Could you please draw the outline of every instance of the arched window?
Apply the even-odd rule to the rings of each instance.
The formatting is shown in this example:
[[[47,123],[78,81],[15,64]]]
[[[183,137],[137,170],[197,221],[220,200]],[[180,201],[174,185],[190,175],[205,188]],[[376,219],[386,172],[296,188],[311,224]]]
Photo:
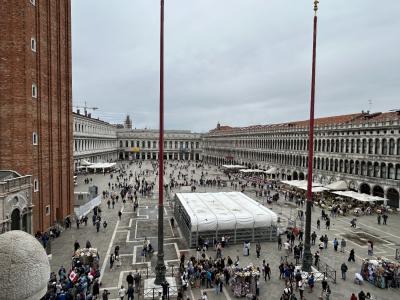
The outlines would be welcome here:
[[[386,179],[387,177],[387,168],[385,163],[382,163],[381,166],[381,173],[380,171],[381,178],[382,178]]]
[[[379,139],[375,139],[375,150],[374,154],[380,154],[380,141]]]
[[[353,153],[355,152],[355,143],[354,139],[351,139],[351,147],[350,152]]]
[[[347,153],[349,153],[349,139],[346,139],[345,144],[345,148],[346,146],[345,151]]]
[[[384,139],[382,141],[382,155],[387,155],[388,153],[388,146],[387,141],[388,140]]]
[[[373,176],[376,177],[380,177],[380,168],[378,163],[376,161],[374,164],[374,172]]]
[[[362,142],[362,153],[365,154],[367,153],[367,143],[366,139],[363,139]]]
[[[374,146],[373,139],[369,139],[368,142],[368,154],[373,154],[373,148]]]
[[[393,164],[388,164],[388,178],[391,179],[395,179],[395,170]]]
[[[356,147],[357,151],[356,149],[356,153],[361,153],[361,143],[360,139],[357,139],[356,142],[357,146]]]
[[[389,142],[389,155],[394,155],[395,149],[395,143],[394,139],[390,139]]]

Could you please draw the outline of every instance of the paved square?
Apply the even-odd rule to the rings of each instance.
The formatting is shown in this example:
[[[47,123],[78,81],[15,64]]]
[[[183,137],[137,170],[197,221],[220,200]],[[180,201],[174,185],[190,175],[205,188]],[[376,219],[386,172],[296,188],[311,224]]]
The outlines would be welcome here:
[[[124,205],[121,200],[112,208],[108,208],[104,200],[101,206],[102,210],[102,218],[108,222],[109,226],[98,233],[91,223],[78,229],[74,228],[64,231],[60,237],[51,242],[53,257],[51,263],[52,271],[58,272],[58,268],[62,265],[69,268],[75,239],[83,246],[89,239],[93,246],[98,248],[101,260],[101,289],[107,289],[111,292],[110,299],[117,299],[117,290],[122,285],[126,285],[125,278],[129,272],[140,272],[142,276],[139,299],[143,299],[143,292],[148,295],[152,293],[151,289],[145,287],[144,279],[153,280],[155,276],[154,270],[158,245],[157,236],[158,208],[156,175],[151,171],[145,179],[156,184],[153,195],[145,197],[139,196],[139,207],[135,212],[130,201]],[[337,283],[329,282],[332,292],[331,299],[350,299],[351,292],[358,293],[361,289],[370,293],[380,300],[399,299],[400,290],[396,289],[383,290],[366,283],[361,287],[353,283],[354,274],[360,271],[361,259],[367,256],[367,240],[372,240],[375,245],[375,255],[394,259],[395,249],[400,248],[400,221],[398,215],[390,215],[387,226],[376,224],[375,216],[364,216],[359,218],[356,229],[350,227],[350,217],[342,217],[332,218],[331,230],[316,229],[316,220],[321,214],[319,208],[315,208],[313,213],[312,230],[317,232],[318,238],[322,234],[327,234],[330,242],[328,248],[321,253],[321,260],[335,268],[337,272]],[[280,280],[278,267],[283,255],[283,250],[278,250],[276,243],[261,243],[261,259],[256,259],[255,246],[251,248],[250,256],[242,256],[242,245],[231,245],[223,250],[223,256],[233,258],[239,256],[241,266],[253,264],[260,267],[263,259],[270,264],[272,271],[271,281],[260,280],[260,299],[279,299],[284,287],[284,282]],[[164,252],[167,269],[167,276],[175,279],[178,287],[181,283],[179,272],[179,256],[184,253],[186,258],[197,255],[195,249],[189,249],[180,232],[179,227],[172,228],[169,220],[173,215],[172,202],[166,201],[164,209]],[[180,184],[184,182],[183,176],[177,179],[177,172],[187,175],[187,179],[199,179],[201,172],[193,163],[168,162],[164,179],[169,182],[171,172]],[[263,198],[255,197],[255,190],[249,186],[244,190],[247,195],[266,205],[280,215],[283,224],[297,213],[295,205],[279,200],[278,204],[268,205]],[[230,286],[224,286],[223,293],[216,295],[214,289],[196,288],[188,289],[184,295],[195,300],[200,299],[202,291],[207,291],[209,299],[234,299]],[[99,186],[99,191],[108,189],[108,182],[116,184],[115,176],[111,181],[109,174],[93,174],[88,176]],[[348,241],[346,253],[334,252],[332,244],[334,237],[339,239],[343,237]],[[138,163],[128,166],[133,174],[142,174],[147,170],[153,170],[150,161],[144,161],[140,169]],[[120,247],[121,264],[110,269],[109,258],[116,245]],[[222,179],[228,179],[215,167],[205,166],[202,170],[207,178],[213,179],[218,176]],[[146,257],[142,257],[142,247],[145,236],[156,250],[153,254]],[[228,187],[206,186],[197,188],[197,192],[222,191],[233,190],[228,183]],[[349,268],[347,281],[340,280],[340,266],[344,261]],[[306,300],[318,299],[322,287],[318,282],[313,294],[306,293]],[[86,176],[79,176],[76,190],[85,192],[89,186],[82,182]],[[348,252],[351,248],[355,248],[356,263],[347,263]],[[167,195],[171,200],[174,193],[181,190],[177,188]],[[211,247],[207,255],[215,257],[216,253]],[[118,217],[118,210],[122,211],[121,221]],[[291,254],[287,261],[295,261]],[[313,246],[312,253],[317,250]],[[196,168],[196,174],[191,173]]]

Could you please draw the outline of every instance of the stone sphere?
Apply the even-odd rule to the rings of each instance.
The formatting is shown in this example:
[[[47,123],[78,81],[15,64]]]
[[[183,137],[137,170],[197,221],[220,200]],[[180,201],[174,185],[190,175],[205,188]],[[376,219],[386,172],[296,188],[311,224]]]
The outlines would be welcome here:
[[[48,281],[50,276],[50,267],[47,255],[42,245],[31,235],[22,231],[15,230],[0,234],[0,283],[1,299],[14,300],[38,300],[46,294]]]

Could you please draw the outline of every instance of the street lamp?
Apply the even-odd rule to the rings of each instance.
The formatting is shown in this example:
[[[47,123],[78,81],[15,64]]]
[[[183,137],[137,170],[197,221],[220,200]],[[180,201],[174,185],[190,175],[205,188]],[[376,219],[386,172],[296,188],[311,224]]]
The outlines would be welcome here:
[[[164,240],[163,233],[163,200],[164,186],[163,182],[164,170],[164,60],[163,62],[164,56],[164,0],[160,0],[160,69],[160,97],[159,120],[159,153],[158,157],[159,167],[159,188],[158,223],[158,250],[156,267],[155,268],[156,278],[154,282],[155,284],[160,285],[164,283],[165,279],[166,267],[164,261],[164,251],[163,246]]]
[[[311,245],[310,241],[311,231],[311,210],[313,198],[312,197],[313,158],[314,134],[314,113],[315,91],[315,75],[316,53],[317,24],[317,14],[319,1],[315,0],[314,3],[314,12],[313,35],[313,43],[312,66],[311,95],[310,106],[309,134],[308,174],[307,191],[306,218],[305,234],[305,238],[303,260],[303,265],[302,267],[303,271],[310,272],[311,270],[312,262]]]

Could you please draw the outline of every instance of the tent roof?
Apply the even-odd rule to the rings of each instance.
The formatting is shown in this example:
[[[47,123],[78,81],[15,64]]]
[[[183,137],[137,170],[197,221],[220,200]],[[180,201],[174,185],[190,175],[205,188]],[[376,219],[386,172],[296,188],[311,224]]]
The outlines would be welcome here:
[[[271,168],[264,172],[267,174],[275,174],[277,171],[278,170],[274,167]]]
[[[283,183],[303,190],[307,190],[307,181],[305,180],[292,180],[290,181],[280,181]],[[312,185],[312,192],[321,192],[327,190],[326,188],[322,187],[322,184],[313,182]]]
[[[346,182],[344,181],[336,181],[324,187],[330,190],[343,191],[349,190]]]
[[[245,173],[262,173],[266,172],[264,170],[254,169],[241,169],[240,172]]]
[[[89,169],[104,169],[113,167],[117,164],[115,163],[97,163],[93,164],[87,167]]]
[[[352,191],[337,191],[332,193],[334,194],[355,199],[355,200],[363,202],[370,202],[383,201],[387,201],[387,199],[385,198],[380,197],[376,196],[372,196],[367,194],[360,193]]]
[[[244,169],[247,167],[240,165],[222,165],[223,168],[230,169]]]
[[[82,159],[80,163],[82,166],[89,166],[93,164],[84,159]]]
[[[270,226],[277,223],[277,217],[276,213],[267,208],[240,192],[221,192],[217,193],[176,193],[178,200],[182,205],[190,218],[193,232],[199,231],[199,232],[219,230],[240,229],[244,228],[265,227]]]

